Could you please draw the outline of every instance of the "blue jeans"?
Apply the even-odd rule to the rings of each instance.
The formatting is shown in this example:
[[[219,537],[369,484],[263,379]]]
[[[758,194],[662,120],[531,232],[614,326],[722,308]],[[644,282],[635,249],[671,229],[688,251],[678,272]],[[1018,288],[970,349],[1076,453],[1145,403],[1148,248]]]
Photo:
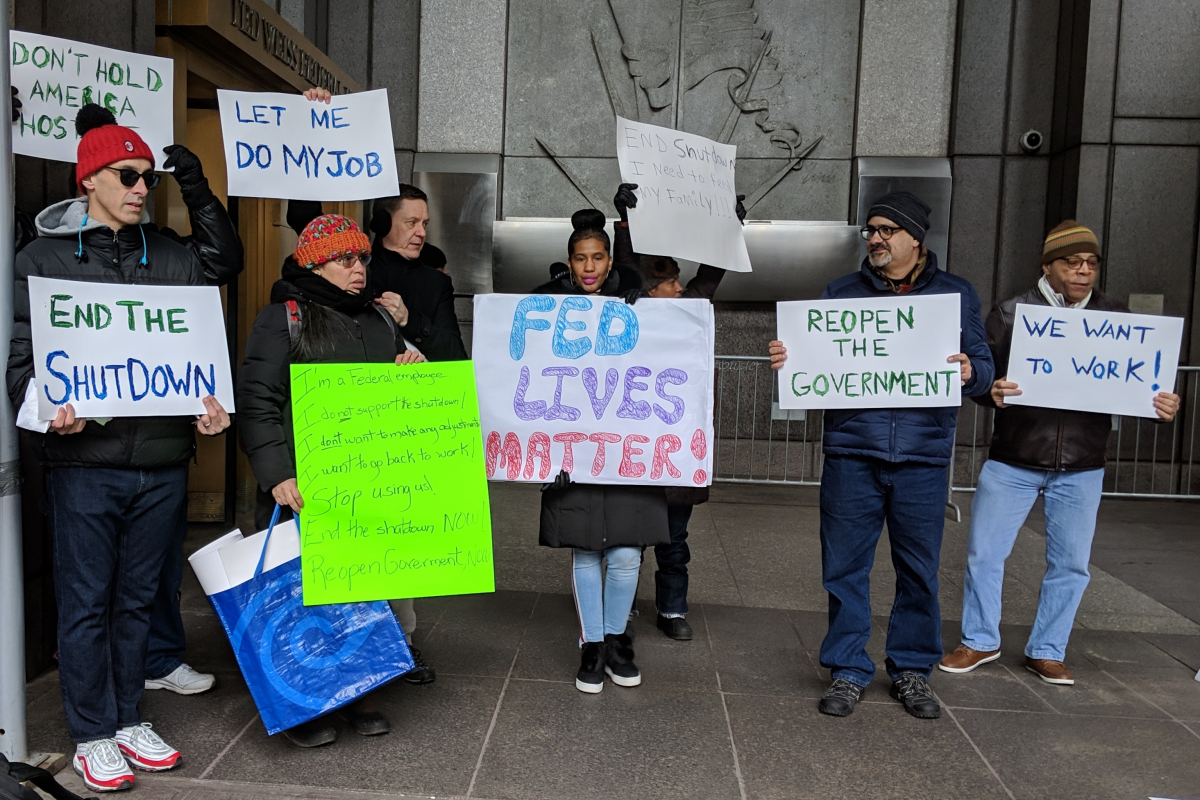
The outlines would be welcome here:
[[[669,544],[656,545],[654,549],[658,568],[655,574],[656,602],[657,613],[666,616],[682,617],[687,614],[688,571],[687,566],[690,560],[690,550],[687,540],[688,532],[687,527],[694,507],[690,505],[668,505]]]
[[[137,707],[144,690],[146,653],[151,611],[166,556],[176,542],[177,524],[186,501],[188,468],[184,465],[146,470],[131,469],[54,467],[45,470],[50,525],[54,546],[55,589],[58,608],[58,639],[60,683],[69,733],[74,742],[84,742],[113,737],[118,729],[142,722]]]
[[[947,467],[913,463],[893,463],[871,458],[827,455],[824,464],[820,496],[823,584],[829,594],[829,630],[820,650],[820,664],[831,670],[833,679],[844,679],[863,687],[869,684],[876,668],[865,648],[871,633],[869,577],[882,527],[886,520],[896,576],[896,591],[886,638],[886,670],[894,681],[905,671],[927,675],[943,654],[937,573],[943,532],[947,487]]]
[[[183,663],[182,656],[186,649],[186,638],[180,611],[180,595],[184,566],[183,544],[187,534],[187,507],[186,496],[174,534],[174,539],[170,550],[165,558],[151,615],[145,674],[146,679],[159,679],[171,674]]]
[[[573,548],[573,592],[581,625],[583,642],[601,642],[606,634],[624,634],[636,591],[641,557],[641,547],[613,547],[602,552]],[[608,561],[607,574],[602,582],[601,561],[605,557]]]
[[[1044,494],[1047,569],[1043,578],[1035,621],[1025,651],[1026,657],[1062,661],[1078,607],[1090,578],[1088,567],[1105,470],[1058,472],[1017,467],[990,460],[983,467],[972,506],[963,602],[962,642],[975,650],[988,651],[999,649],[1002,593],[1005,561],[1011,553],[1019,530],[1040,493]]]

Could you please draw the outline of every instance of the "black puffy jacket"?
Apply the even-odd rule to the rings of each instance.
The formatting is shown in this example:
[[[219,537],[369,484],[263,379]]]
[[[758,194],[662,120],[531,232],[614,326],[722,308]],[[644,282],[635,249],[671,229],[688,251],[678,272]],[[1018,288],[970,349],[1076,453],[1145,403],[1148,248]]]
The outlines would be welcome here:
[[[1105,466],[1107,444],[1112,427],[1112,418],[1109,414],[1018,405],[1009,405],[1002,409],[996,409],[994,429],[989,458],[1011,465],[1035,469],[1062,471],[1099,469]],[[1035,288],[996,304],[986,320],[988,342],[993,354],[998,378],[1007,374],[1017,304],[1049,305],[1039,289]],[[1129,312],[1127,305],[1094,290],[1087,306],[1089,310]],[[974,398],[978,404],[994,407],[994,401],[989,392]]]
[[[19,408],[25,397],[27,383],[34,374],[28,281],[29,276],[96,282],[159,285],[199,285],[227,281],[241,271],[241,243],[218,200],[192,216],[193,236],[185,244],[163,235],[147,224],[124,226],[118,233],[93,219],[82,225],[88,205],[85,197],[53,204],[37,216],[36,223],[40,236],[17,254],[15,263],[14,322],[7,372],[7,389],[14,409]],[[77,435],[33,434],[39,460],[46,466],[154,468],[184,463],[193,455],[195,444],[192,416],[115,418],[103,425],[90,420]],[[75,256],[81,244],[88,258],[82,261]]]
[[[373,279],[383,291],[389,291],[400,295],[409,312],[409,321],[400,331],[431,361],[467,360],[468,356],[462,340],[455,310],[452,280],[449,276],[418,260],[409,260],[385,248],[377,239],[371,264]]]
[[[352,316],[324,307],[314,311],[304,294],[292,283],[282,279],[273,286],[270,303],[258,315],[246,344],[245,359],[238,376],[236,392],[240,436],[255,476],[264,493],[296,475],[290,396],[290,364],[294,363],[393,363],[397,355],[406,349],[401,335],[394,324],[376,307],[368,305]],[[320,357],[307,359],[293,358],[286,306],[287,300],[295,300],[301,307],[303,324],[322,311],[330,316],[331,335]]]

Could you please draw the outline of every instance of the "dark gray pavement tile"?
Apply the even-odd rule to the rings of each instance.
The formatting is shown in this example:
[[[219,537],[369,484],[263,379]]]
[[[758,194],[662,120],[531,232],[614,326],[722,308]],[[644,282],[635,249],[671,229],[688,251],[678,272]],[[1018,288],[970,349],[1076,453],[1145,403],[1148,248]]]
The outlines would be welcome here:
[[[1075,659],[1082,657],[1095,666],[1107,669],[1140,669],[1148,667],[1173,667],[1178,665],[1178,660],[1140,635],[1131,633],[1084,630],[1077,630],[1072,633],[1067,651],[1068,665]]]
[[[1167,715],[1102,670],[1087,664],[1073,663],[1068,660],[1067,665],[1073,674],[1076,682],[1073,686],[1050,685],[1021,666],[1012,665],[1013,673],[1036,693],[1062,714],[1072,715],[1161,719],[1166,719]]]
[[[1140,670],[1121,672],[1107,672],[1111,677],[1147,702],[1158,707],[1167,714],[1185,721],[1200,721],[1200,683],[1195,682],[1195,671],[1182,665],[1171,667],[1148,667]]]
[[[861,703],[850,717],[840,718],[822,716],[811,701],[786,698],[729,696],[727,703],[748,797],[787,800],[811,799],[836,800],[938,798],[945,797],[1006,798],[1002,788],[950,719],[918,720],[905,713],[898,703]]]
[[[171,772],[179,777],[199,777],[228,744],[251,722],[246,734],[257,733],[265,737],[265,730],[256,716],[258,711],[243,681],[220,679],[214,689],[201,695],[181,696],[165,690],[146,692],[139,707],[144,720],[152,723],[155,731],[168,743],[180,750],[183,757],[181,765]]]
[[[304,750],[291,745],[281,734],[269,738],[263,729],[252,727],[211,772],[212,779],[269,784],[283,784],[426,794],[465,794],[504,681],[498,678],[468,678],[440,674],[436,683],[422,687],[393,682],[374,695],[393,726],[389,735],[360,737],[339,720],[340,737],[333,745]]]
[[[659,800],[670,798],[739,798],[739,791],[720,697],[714,694],[672,691],[646,686],[627,689],[608,684],[600,695],[584,695],[571,684],[512,681],[508,689],[475,786],[474,795],[490,798],[544,798],[551,800],[566,798],[643,798]]]
[[[1032,690],[1028,683],[1020,678],[1016,671],[1023,669],[1023,657],[1003,656],[1000,660],[980,666],[970,673],[960,674],[947,673],[935,668],[930,680],[932,688],[943,704],[958,708],[972,708],[1043,713],[1057,713],[1054,707]]]
[[[1143,634],[1142,638],[1159,648],[1187,666],[1193,672],[1200,670],[1200,637],[1194,636],[1163,634]]]
[[[1057,715],[955,711],[959,721],[1018,800],[1094,800],[1098,798],[1195,797],[1200,786],[1200,740],[1177,722],[1123,719],[1088,719]]]

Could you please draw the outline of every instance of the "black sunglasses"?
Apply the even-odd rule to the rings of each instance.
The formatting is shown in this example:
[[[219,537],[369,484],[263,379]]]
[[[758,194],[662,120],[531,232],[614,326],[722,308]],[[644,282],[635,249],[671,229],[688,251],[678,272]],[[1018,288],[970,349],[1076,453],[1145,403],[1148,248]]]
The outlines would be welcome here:
[[[140,173],[131,168],[116,168],[109,166],[104,168],[118,173],[122,184],[127,187],[132,188],[136,186],[139,180],[144,180],[147,190],[152,190],[156,188],[161,179],[161,175],[157,174],[153,170],[149,170],[144,173]]]

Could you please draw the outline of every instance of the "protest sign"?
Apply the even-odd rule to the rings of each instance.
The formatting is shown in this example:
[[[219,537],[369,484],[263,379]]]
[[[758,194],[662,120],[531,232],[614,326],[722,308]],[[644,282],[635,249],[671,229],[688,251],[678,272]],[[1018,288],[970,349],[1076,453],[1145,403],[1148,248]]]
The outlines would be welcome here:
[[[11,32],[10,58],[11,80],[22,103],[20,119],[13,123],[13,153],[75,163],[78,140],[73,122],[81,105],[95,103],[112,111],[120,125],[136,130],[153,152],[158,166],[164,158],[163,148],[173,143],[173,60],[107,48],[87,43],[15,30]]]
[[[627,212],[633,248],[640,253],[669,256],[708,264],[737,272],[751,272],[751,267],[741,224],[736,215],[735,167],[737,147],[716,142],[697,135],[625,119],[617,116],[617,153],[622,182],[637,184],[638,205]]]
[[[138,285],[74,281],[28,277],[35,374],[38,385],[38,419],[53,420],[59,408],[70,402],[79,418],[196,415],[207,413],[201,399],[212,394],[231,415],[235,410],[229,358],[220,293],[217,287]]]
[[[1006,398],[1006,404],[1035,406],[1157,418],[1152,399],[1159,391],[1173,392],[1184,324],[1182,318],[1022,304],[1015,306],[1013,334],[1006,379],[1017,383],[1023,394]]]
[[[961,405],[960,365],[947,362],[947,358],[960,352],[960,298],[955,294],[908,297],[781,302],[777,304],[778,337],[788,349],[788,359],[779,373],[779,404],[782,409],[941,407]]]
[[[712,473],[713,357],[714,319],[711,304],[704,300],[643,299],[630,306],[619,298],[601,297],[491,294],[475,296],[475,337],[473,351],[477,372],[488,479],[502,481],[548,482],[565,469],[576,482],[602,484],[709,485]]]
[[[490,513],[472,361],[417,365],[371,364],[291,365],[292,403],[299,491],[305,502],[300,519],[303,586],[306,605],[486,592],[495,591]]]
[[[396,195],[398,180],[386,88],[372,91],[336,96],[331,103],[309,101],[299,94],[263,93],[217,90],[230,196],[329,201],[352,201]]]

